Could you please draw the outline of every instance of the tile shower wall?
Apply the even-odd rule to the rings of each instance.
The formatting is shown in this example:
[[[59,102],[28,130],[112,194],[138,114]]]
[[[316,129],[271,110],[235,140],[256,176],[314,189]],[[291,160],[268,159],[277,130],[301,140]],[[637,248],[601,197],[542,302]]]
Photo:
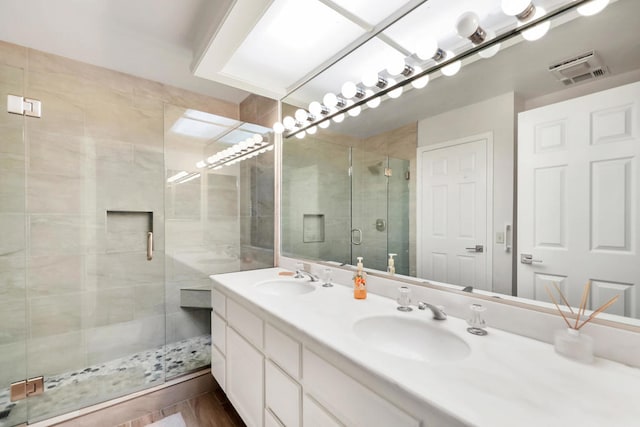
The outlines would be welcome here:
[[[68,372],[164,344],[165,336],[174,339],[206,331],[176,322],[165,331],[165,224],[164,105],[178,105],[237,119],[240,111],[236,105],[109,70],[18,46],[0,42],[0,65],[24,74],[23,94],[43,101],[42,119],[25,119],[23,147],[21,129],[15,124],[23,117],[1,114],[2,142],[0,149],[2,187],[0,191],[1,239],[0,305],[10,304],[0,310],[1,322],[27,318],[27,330],[16,330],[15,336],[0,335],[0,379],[5,385],[25,362],[17,348],[26,342],[28,366],[27,376],[43,375],[48,376]],[[156,254],[151,262],[146,260],[143,241],[126,243],[129,229],[107,225],[107,210],[152,212]],[[189,212],[186,201],[173,212]],[[169,237],[178,232],[177,227],[166,226]],[[3,73],[3,80],[11,83],[13,76]]]
[[[304,258],[328,260],[343,263],[350,263],[351,256],[350,246],[351,213],[350,204],[351,190],[349,172],[349,147],[331,143],[307,136],[304,140],[285,140],[283,148],[282,203],[282,247],[284,255],[291,254]],[[303,222],[305,214],[312,215],[324,215],[324,241],[305,241]]]

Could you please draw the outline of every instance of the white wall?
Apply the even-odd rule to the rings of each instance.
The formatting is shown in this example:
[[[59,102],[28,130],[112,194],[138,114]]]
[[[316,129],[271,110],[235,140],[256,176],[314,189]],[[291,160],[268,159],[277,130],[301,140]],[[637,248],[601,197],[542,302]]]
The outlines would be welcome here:
[[[487,100],[424,119],[418,122],[418,147],[426,146],[489,132],[493,133],[494,146],[493,151],[494,172],[493,181],[493,224],[494,232],[503,231],[505,223],[514,224],[514,184],[516,95],[510,92]],[[493,291],[508,294],[512,293],[512,252],[506,253],[502,244],[493,243]]]

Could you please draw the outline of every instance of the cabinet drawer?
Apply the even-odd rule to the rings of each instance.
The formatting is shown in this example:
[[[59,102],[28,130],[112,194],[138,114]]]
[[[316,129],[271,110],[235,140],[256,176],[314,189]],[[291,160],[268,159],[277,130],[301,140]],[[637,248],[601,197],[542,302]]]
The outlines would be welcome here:
[[[301,392],[301,386],[289,377],[272,362],[268,361],[265,365],[265,383],[266,407],[287,427],[300,427]]]
[[[224,392],[226,390],[225,375],[225,358],[214,346],[211,349],[212,352],[211,357],[211,372],[213,376]]]
[[[226,318],[226,296],[217,290],[213,289],[211,294],[213,311],[219,314],[222,318]]]
[[[331,416],[328,412],[312,399],[306,395],[303,398],[303,423],[304,427],[343,427],[340,423]]]
[[[212,343],[223,355],[226,354],[226,322],[216,313],[212,313],[212,326],[211,324],[212,332]]]
[[[390,426],[399,427],[418,427],[421,423],[388,401],[361,384],[309,350],[303,349],[303,376],[305,384],[305,392],[309,394],[337,417],[339,421],[349,426],[386,427]]]
[[[244,336],[250,342],[260,349],[263,349],[263,323],[262,319],[252,313],[248,310],[231,299],[227,299],[227,323],[234,328]]]
[[[270,411],[265,409],[265,416],[264,414],[265,420],[265,427],[283,427],[282,425],[274,416]]]
[[[268,356],[273,360],[284,370],[296,379],[300,379],[300,344],[296,341],[274,327],[266,323],[265,328],[265,350]]]

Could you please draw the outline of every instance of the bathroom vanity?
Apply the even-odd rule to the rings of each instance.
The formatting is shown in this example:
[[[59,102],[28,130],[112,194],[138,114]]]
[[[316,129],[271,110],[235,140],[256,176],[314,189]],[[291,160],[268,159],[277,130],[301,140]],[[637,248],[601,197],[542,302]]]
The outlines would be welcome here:
[[[588,365],[563,358],[555,353],[552,345],[491,328],[487,337],[468,334],[466,321],[450,316],[444,321],[433,320],[431,311],[414,310],[407,313],[397,311],[395,300],[371,293],[366,300],[354,300],[347,282],[324,288],[320,282],[288,278],[278,275],[284,269],[274,268],[211,276],[214,282],[212,297],[212,373],[248,426],[499,426],[546,426],[576,424],[584,426],[633,426],[640,418],[636,392],[640,379],[640,370],[600,358]]]

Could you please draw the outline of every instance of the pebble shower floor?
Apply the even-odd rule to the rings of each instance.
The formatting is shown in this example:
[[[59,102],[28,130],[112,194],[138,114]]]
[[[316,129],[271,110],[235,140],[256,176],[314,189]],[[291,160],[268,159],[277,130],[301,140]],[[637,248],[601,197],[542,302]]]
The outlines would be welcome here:
[[[30,422],[45,419],[86,406],[156,385],[161,384],[165,378],[171,378],[194,370],[210,364],[211,348],[211,335],[203,335],[141,352],[76,371],[69,372],[45,378],[45,393],[39,396],[30,397],[26,405],[25,401],[11,402],[8,388],[0,390],[0,427],[9,427],[25,422],[28,408]]]

